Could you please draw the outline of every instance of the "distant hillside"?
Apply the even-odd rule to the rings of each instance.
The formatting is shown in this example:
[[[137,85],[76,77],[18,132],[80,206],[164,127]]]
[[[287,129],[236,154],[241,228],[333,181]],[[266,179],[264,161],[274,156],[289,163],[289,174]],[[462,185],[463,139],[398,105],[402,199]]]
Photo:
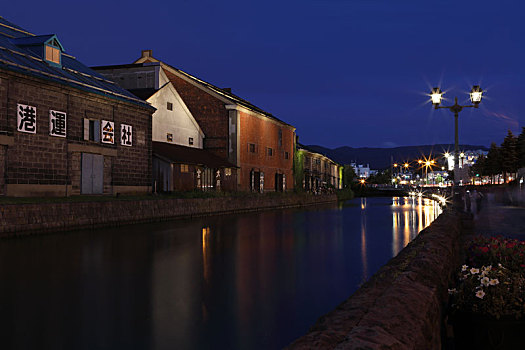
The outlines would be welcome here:
[[[360,164],[370,164],[371,169],[385,169],[391,167],[391,158],[395,162],[401,162],[419,159],[424,155],[428,157],[431,153],[433,157],[441,155],[447,151],[453,154],[454,145],[446,144],[441,144],[437,145],[408,146],[392,148],[354,148],[345,146],[334,149],[331,149],[316,145],[310,145],[305,147],[314,151],[325,155],[335,161],[341,164],[349,164],[354,161]],[[484,146],[466,145],[459,145],[460,150],[476,150],[480,149],[488,151],[488,148]]]

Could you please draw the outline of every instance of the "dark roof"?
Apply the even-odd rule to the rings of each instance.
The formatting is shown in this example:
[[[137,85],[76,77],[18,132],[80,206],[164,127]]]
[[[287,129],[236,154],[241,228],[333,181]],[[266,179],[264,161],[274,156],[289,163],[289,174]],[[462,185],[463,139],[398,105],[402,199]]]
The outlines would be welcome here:
[[[161,142],[152,141],[153,149],[153,154],[174,163],[201,165],[211,168],[223,168],[221,167],[235,168],[236,166],[228,161],[213,154],[206,150]]]
[[[45,42],[53,37],[53,34],[37,36],[10,22],[0,16],[0,69],[4,69],[17,72],[66,85],[82,90],[98,94],[114,99],[122,100],[153,109],[150,105],[108,79],[84,65],[74,57],[64,52],[62,54],[61,67],[57,67],[47,64],[43,58],[38,56],[34,51],[30,50],[27,46]]]
[[[146,100],[156,93],[159,90],[152,88],[141,88],[139,89],[129,89],[128,91],[130,92],[141,99]]]
[[[270,113],[267,112],[247,101],[236,95],[231,92],[231,88],[220,88],[214,85],[200,79],[172,66],[162,62],[167,66],[182,75],[190,79],[196,83],[211,90],[216,93],[223,96],[228,99],[232,101],[232,103],[238,104],[250,110],[255,111],[266,116],[271,119],[278,121],[280,123],[293,127],[293,126],[279,119]]]

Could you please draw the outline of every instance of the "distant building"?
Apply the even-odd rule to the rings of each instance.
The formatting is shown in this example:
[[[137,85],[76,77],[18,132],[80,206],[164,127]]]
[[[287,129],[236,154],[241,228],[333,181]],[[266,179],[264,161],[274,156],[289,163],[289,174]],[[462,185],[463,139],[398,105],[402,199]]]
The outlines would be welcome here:
[[[135,95],[145,100],[155,107],[156,111],[153,115],[152,135],[153,145],[153,191],[158,192],[186,191],[195,189],[206,190],[222,190],[231,191],[237,189],[237,169],[235,165],[203,148],[205,135],[172,83],[168,78],[159,61],[133,64],[92,67],[97,71],[116,82],[122,87],[127,89]]]
[[[308,149],[305,146],[297,145],[297,153],[296,160],[302,163],[296,168],[296,172],[301,172],[296,175],[296,179],[300,179],[302,183],[302,188],[309,192],[315,192],[324,191],[329,188],[338,189],[342,189],[342,166],[332,160],[326,156]]]
[[[465,166],[470,167],[475,164],[478,158],[482,155],[487,156],[488,151],[481,150],[468,150],[460,152],[459,161],[459,167],[462,168]],[[447,159],[447,170],[454,170],[454,153],[452,152]]]
[[[0,195],[17,196],[65,196],[87,194],[148,193],[151,189],[151,118],[155,108],[84,65],[67,53],[56,35],[35,35],[0,17],[0,116]]]
[[[368,163],[366,166],[359,164],[355,163],[351,163],[352,168],[353,166],[354,171],[359,178],[366,178],[370,177],[371,173],[370,167]]]
[[[151,50],[143,50],[141,57],[134,63],[144,65],[157,64],[174,88],[204,133],[203,148],[237,167],[237,184],[239,190],[264,191],[282,191],[293,188],[293,153],[295,137],[295,128],[247,101],[233,94],[230,89],[222,89],[163,62],[153,57]]]

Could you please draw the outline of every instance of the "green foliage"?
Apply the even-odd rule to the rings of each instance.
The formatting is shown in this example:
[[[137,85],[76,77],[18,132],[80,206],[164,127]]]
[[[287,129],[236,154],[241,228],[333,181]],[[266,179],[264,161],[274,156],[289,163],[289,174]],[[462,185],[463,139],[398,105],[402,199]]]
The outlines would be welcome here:
[[[374,184],[391,184],[392,174],[391,170],[390,169],[386,169],[385,171],[379,172],[375,175],[370,176],[367,181],[367,183]]]
[[[296,150],[296,152],[294,152],[294,161],[293,166],[294,178],[294,182],[295,186],[294,187],[296,192],[302,192],[303,190],[302,183],[303,185],[304,173],[304,156],[305,152],[300,150]]]
[[[354,193],[351,188],[345,188],[341,190],[338,190],[335,192],[337,196],[338,200],[348,200],[354,198]]]
[[[525,127],[523,127],[522,130],[521,134],[517,137],[517,141],[516,146],[518,161],[518,168],[525,167]]]
[[[525,242],[501,237],[478,237],[467,243],[466,256],[467,265],[463,265],[458,275],[458,283],[457,288],[448,291],[452,294],[452,307],[454,311],[471,312],[491,317],[498,318],[505,316],[511,316],[518,319],[525,317]]]
[[[350,165],[344,165],[343,170],[343,188],[351,188],[353,182],[357,181],[357,175],[354,170],[354,168]]]
[[[524,301],[525,285],[525,278],[520,274],[504,267],[500,264],[495,266],[488,266],[472,267],[464,265],[459,273],[459,283],[457,288],[448,291],[452,296],[452,309],[456,311],[469,312],[491,317],[498,319],[505,316],[520,319],[525,315],[525,305]]]
[[[507,135],[501,145],[500,152],[501,156],[501,170],[505,173],[513,173],[517,171],[518,167],[518,155],[516,145],[517,147],[517,138],[513,135],[511,131],[509,130]]]

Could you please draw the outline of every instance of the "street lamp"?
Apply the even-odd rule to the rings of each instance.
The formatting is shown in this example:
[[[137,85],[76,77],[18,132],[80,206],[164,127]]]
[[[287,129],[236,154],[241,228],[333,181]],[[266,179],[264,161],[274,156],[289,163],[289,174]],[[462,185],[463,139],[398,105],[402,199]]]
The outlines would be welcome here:
[[[433,88],[430,94],[432,103],[435,109],[440,109],[445,108],[449,110],[454,113],[455,121],[455,139],[454,162],[454,186],[458,186],[459,178],[459,161],[458,128],[458,116],[459,112],[461,112],[463,108],[469,107],[478,108],[479,104],[482,99],[483,90],[478,85],[474,85],[471,90],[470,94],[470,98],[472,105],[463,106],[459,105],[457,97],[455,97],[455,101],[454,105],[450,106],[440,106],[442,98],[443,93],[439,87]]]

